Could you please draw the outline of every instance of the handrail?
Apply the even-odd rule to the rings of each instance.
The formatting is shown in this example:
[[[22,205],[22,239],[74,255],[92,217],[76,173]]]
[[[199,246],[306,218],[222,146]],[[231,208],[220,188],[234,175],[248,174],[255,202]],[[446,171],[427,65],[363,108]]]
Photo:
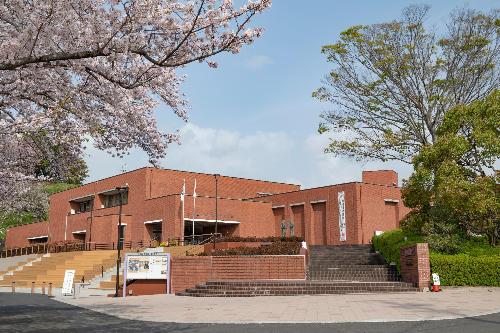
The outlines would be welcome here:
[[[52,244],[42,243],[21,247],[4,249],[0,251],[0,258],[1,258],[32,254],[40,254],[79,251],[110,250],[117,250],[117,242],[106,243],[90,242],[82,243]],[[204,245],[222,236],[221,232],[216,234],[206,234],[190,236],[171,238],[167,239],[167,244],[173,244],[175,243],[183,245]],[[138,249],[155,246],[154,243],[159,245],[159,241],[142,240],[138,241],[126,241],[120,242],[122,245],[122,249]]]

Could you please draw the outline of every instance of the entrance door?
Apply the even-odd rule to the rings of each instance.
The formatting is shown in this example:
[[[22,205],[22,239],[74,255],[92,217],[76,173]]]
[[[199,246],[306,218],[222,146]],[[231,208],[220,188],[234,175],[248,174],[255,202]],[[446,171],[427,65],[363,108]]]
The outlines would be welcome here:
[[[326,202],[321,202],[323,203],[318,203],[312,204],[313,214],[313,232],[314,234],[313,239],[314,245],[327,245],[327,239],[326,216]]]
[[[152,224],[152,240],[155,241],[161,242],[162,238],[162,224],[160,223],[156,223]]]
[[[119,229],[119,243],[118,245],[120,249],[123,249],[124,240],[125,236],[124,238],[125,225],[122,225]]]

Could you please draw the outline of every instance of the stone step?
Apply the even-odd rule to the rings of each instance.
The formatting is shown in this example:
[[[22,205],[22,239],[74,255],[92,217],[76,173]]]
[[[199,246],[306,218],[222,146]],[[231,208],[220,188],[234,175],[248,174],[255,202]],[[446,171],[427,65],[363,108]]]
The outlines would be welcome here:
[[[263,296],[279,296],[331,294],[366,293],[410,292],[418,291],[419,290],[410,284],[399,282],[354,282],[332,281],[305,281],[210,281],[205,284],[198,285],[194,288],[192,288],[177,294],[183,296],[206,297],[240,297]]]

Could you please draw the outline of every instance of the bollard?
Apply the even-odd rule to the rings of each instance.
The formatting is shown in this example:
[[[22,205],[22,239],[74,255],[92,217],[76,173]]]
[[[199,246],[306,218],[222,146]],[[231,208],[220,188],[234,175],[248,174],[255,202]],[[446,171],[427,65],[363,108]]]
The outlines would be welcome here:
[[[35,292],[35,282],[33,281],[31,285],[31,294],[34,294]]]
[[[45,295],[45,291],[46,283],[44,282],[42,282],[42,295]]]
[[[49,282],[48,291],[48,296],[51,297],[52,297],[52,284],[53,283]]]
[[[15,293],[16,291],[15,283],[17,282],[13,281],[12,282],[12,293]]]

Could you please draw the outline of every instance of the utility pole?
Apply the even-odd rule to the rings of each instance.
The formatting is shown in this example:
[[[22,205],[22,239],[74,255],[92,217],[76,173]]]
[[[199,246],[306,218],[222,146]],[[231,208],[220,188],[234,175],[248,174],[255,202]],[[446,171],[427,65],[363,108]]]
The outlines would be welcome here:
[[[127,191],[128,191],[128,184],[127,186],[121,187],[116,187],[117,192],[118,190],[120,200],[119,209],[118,235],[117,248],[117,258],[116,267],[117,265],[116,280],[115,293],[114,297],[118,297],[119,293],[118,294],[119,286],[119,279],[121,259],[121,247],[123,244],[123,238],[121,237],[122,225],[122,215],[123,197],[123,193]]]

